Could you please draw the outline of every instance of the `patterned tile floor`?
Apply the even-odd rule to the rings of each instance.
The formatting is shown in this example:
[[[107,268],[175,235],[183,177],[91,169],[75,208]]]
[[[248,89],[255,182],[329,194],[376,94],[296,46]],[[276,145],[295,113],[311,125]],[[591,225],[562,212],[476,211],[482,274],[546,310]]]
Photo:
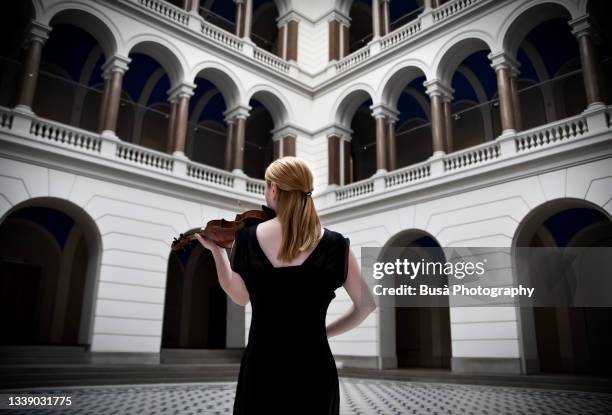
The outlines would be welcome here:
[[[612,414],[612,395],[608,394],[537,389],[393,381],[346,378],[340,378],[341,400],[341,414],[385,414],[471,414],[475,415],[488,414],[500,415],[513,414]],[[231,414],[236,382],[217,382],[211,383],[77,387],[40,388],[35,390],[36,394],[72,396],[72,409],[24,409],[18,410],[0,409],[0,413],[53,414]],[[2,408],[6,408],[5,404],[8,393],[1,390]]]

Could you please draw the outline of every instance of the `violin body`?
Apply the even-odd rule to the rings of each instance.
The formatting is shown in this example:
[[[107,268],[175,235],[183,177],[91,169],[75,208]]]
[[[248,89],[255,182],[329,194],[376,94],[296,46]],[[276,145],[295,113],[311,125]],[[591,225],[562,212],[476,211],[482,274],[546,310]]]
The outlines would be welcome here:
[[[179,238],[174,238],[172,242],[171,249],[175,251],[183,249],[196,239],[195,233],[197,233],[214,242],[219,246],[226,248],[231,248],[237,231],[245,227],[249,227],[268,220],[274,218],[276,215],[275,211],[263,204],[261,210],[251,210],[236,215],[235,221],[230,221],[223,219],[218,219],[210,220],[203,229],[196,231],[191,231],[184,234],[180,234]]]

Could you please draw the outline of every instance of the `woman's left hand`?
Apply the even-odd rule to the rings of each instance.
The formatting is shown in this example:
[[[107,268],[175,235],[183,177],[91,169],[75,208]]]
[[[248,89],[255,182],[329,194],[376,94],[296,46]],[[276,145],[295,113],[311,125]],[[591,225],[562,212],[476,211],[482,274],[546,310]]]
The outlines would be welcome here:
[[[200,243],[207,249],[211,250],[212,251],[217,250],[220,248],[216,243],[209,239],[205,237],[204,237],[198,233],[195,233],[195,236]]]

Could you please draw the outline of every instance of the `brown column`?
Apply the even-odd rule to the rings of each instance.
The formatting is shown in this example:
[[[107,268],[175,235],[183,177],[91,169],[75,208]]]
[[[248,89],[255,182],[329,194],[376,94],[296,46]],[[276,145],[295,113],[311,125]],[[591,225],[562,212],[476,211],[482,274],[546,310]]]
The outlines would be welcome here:
[[[183,153],[185,152],[185,145],[186,139],[189,97],[184,95],[180,95],[178,99],[177,105],[175,127],[175,144],[174,151],[179,151]]]
[[[188,5],[190,6],[188,10],[193,14],[199,15],[200,1],[201,0],[191,0],[190,4]]]
[[[515,131],[521,131],[523,127],[522,126],[522,115],[520,103],[520,98],[518,90],[518,85],[517,74],[513,73],[510,78],[511,97],[513,108],[513,112],[515,124]]]
[[[226,144],[225,150],[224,165],[225,170],[231,171],[233,163],[233,147],[235,139],[234,134],[234,120],[228,120],[227,122],[228,126]]]
[[[108,98],[110,91],[111,86],[110,85],[110,76],[107,74],[102,74],[105,81],[103,89],[103,94],[101,104],[99,108],[98,121],[98,128],[97,130],[100,134],[104,129],[106,114],[106,109],[108,105]]]
[[[434,153],[444,151],[445,123],[444,111],[442,97],[438,94],[433,94],[431,97],[431,108],[432,130],[433,149]]]
[[[250,38],[251,34],[252,18],[252,13],[253,9],[252,4],[252,0],[243,0],[245,1],[244,12],[244,20],[243,37],[248,38]]]
[[[451,112],[452,108],[452,98],[448,97],[443,100],[443,106],[445,122],[444,124],[445,128],[445,149],[446,153],[451,153],[453,150],[453,135],[452,116]]]
[[[343,164],[344,174],[344,184],[352,183],[352,177],[351,147],[351,143],[346,140],[342,140],[344,160],[344,166]]]
[[[340,137],[337,135],[328,135],[328,183],[340,185]]]
[[[288,135],[283,138],[283,156],[296,156],[296,137],[292,135]]]
[[[168,121],[167,140],[167,152],[171,154],[174,150],[175,146],[175,132],[177,112],[177,103],[175,99],[170,100],[171,108]]]
[[[281,157],[281,139],[276,139],[278,140],[273,140],[273,159],[275,160]]]
[[[244,170],[244,154],[245,136],[246,116],[242,115],[236,116],[236,133],[234,153],[234,164],[233,169],[237,169]]]
[[[294,61],[297,62],[298,58],[298,28],[299,22],[294,20],[288,21],[287,30],[288,30],[287,34],[286,59],[290,61]]]
[[[106,114],[103,131],[110,131],[115,132],[117,123],[122,87],[122,82],[123,72],[120,70],[112,70],[110,81],[110,86],[106,110]]]
[[[237,37],[242,37],[244,32],[243,30],[244,24],[244,5],[243,0],[235,0],[236,6],[236,29],[235,33]]]
[[[20,87],[17,99],[16,106],[26,107],[31,110],[37,82],[43,45],[48,37],[47,34],[50,29],[43,33],[46,29],[40,29],[38,25],[30,29],[26,43],[26,49]]]
[[[379,37],[380,37],[381,33],[380,29],[381,27],[380,10],[380,5],[379,0],[372,0],[372,16],[373,38],[375,39]]]
[[[587,101],[587,105],[598,104],[603,104],[601,89],[601,85],[597,68],[597,60],[595,57],[595,51],[593,47],[592,38],[591,34],[589,30],[580,30],[576,35],[578,40],[583,77]]]
[[[285,27],[287,25],[284,25],[278,28],[277,45],[277,55],[283,59],[286,59],[286,52],[284,39]]]
[[[387,151],[387,165],[389,171],[397,169],[397,150],[395,130],[395,125],[396,119],[389,118],[387,124],[387,136],[388,140]]]
[[[386,129],[385,123],[386,123],[385,115],[381,114],[375,115],[376,125],[376,166],[377,170],[383,169],[387,170],[386,156]]]
[[[389,33],[390,31],[390,15],[389,4],[390,0],[382,0],[382,16],[383,14],[382,21],[382,26],[381,31],[383,36]]]
[[[335,60],[339,60],[339,34],[340,22],[336,20],[330,20],[329,23],[329,61]]]
[[[503,65],[498,65],[496,69],[499,101],[500,105],[501,121],[503,131],[515,129],[514,109],[511,97],[511,90],[509,73],[509,69]]]
[[[348,26],[344,25],[341,26],[341,27],[343,31],[343,43],[341,46],[343,50],[343,57],[348,56],[350,53],[350,31]]]

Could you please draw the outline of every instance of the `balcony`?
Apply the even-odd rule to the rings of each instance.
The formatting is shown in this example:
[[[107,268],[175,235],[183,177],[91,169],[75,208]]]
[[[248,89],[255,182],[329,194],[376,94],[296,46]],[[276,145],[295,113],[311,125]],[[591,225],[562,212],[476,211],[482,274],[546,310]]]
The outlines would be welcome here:
[[[585,111],[581,114],[514,134],[503,135],[492,141],[438,157],[433,157],[424,162],[409,166],[340,187],[333,185],[317,192],[314,196],[321,214],[369,203],[455,180],[480,177],[483,173],[505,169],[536,159],[540,160],[550,155],[603,143],[610,149],[612,142],[610,135],[612,124],[612,106],[605,106]],[[142,178],[153,177],[158,180],[227,197],[228,193],[239,200],[256,205],[263,203],[264,184],[262,180],[236,175],[226,171],[101,135],[6,108],[0,106],[0,140],[4,155],[10,145],[24,147],[28,155],[32,149],[43,147],[47,154],[60,154],[66,157],[83,160],[101,167],[134,173]]]

